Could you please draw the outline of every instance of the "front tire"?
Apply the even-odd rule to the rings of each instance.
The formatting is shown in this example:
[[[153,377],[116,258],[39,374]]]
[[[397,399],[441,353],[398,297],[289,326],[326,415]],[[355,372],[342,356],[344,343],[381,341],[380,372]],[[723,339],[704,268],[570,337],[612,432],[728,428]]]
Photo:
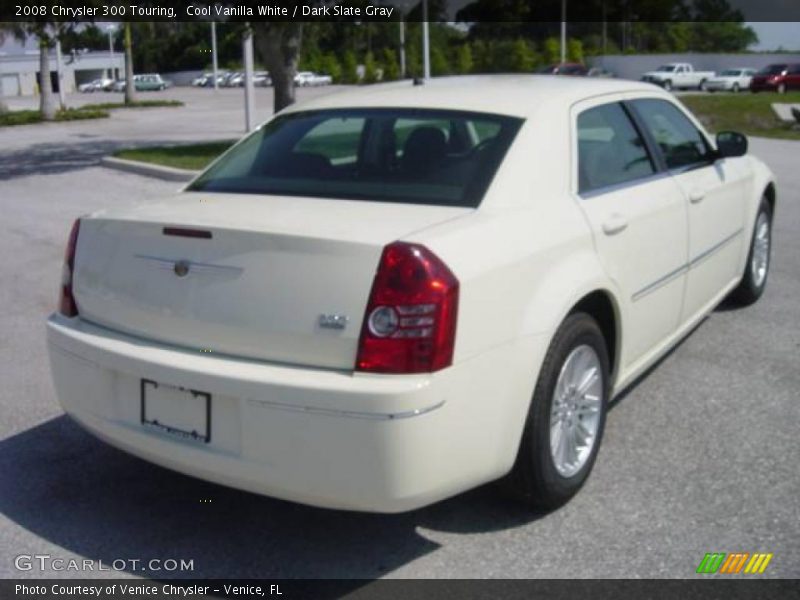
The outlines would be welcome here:
[[[608,352],[604,338],[596,321],[589,314],[579,312],[571,315],[562,323],[551,343],[542,366],[526,421],[516,463],[507,480],[511,490],[532,508],[542,510],[551,510],[563,505],[577,493],[587,479],[596,459],[604,428],[610,385]]]
[[[777,89],[777,93],[780,94],[785,94],[787,90],[786,84],[784,83],[782,83],[778,85]]]
[[[739,93],[740,89],[740,87],[738,83],[734,83],[732,86],[732,90],[734,94]]]
[[[673,88],[672,83],[670,80],[666,80],[663,84],[663,89],[666,91],[672,91]]]
[[[766,286],[769,271],[772,242],[772,214],[769,203],[763,197],[756,218],[746,265],[742,279],[738,287],[732,292],[731,297],[737,304],[744,306],[755,303],[762,295]]]

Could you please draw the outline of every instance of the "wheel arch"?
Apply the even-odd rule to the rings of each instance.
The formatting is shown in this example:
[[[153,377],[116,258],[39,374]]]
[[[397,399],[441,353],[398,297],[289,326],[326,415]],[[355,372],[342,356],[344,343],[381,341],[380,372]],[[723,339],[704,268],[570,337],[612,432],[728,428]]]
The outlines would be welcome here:
[[[774,181],[770,181],[766,186],[763,193],[763,197],[765,197],[770,207],[770,214],[774,217],[776,205],[777,195],[775,186]]]
[[[607,289],[600,288],[586,294],[573,304],[567,315],[582,311],[595,319],[603,334],[609,356],[610,378],[613,387],[617,374],[621,356],[622,326],[621,314],[618,303],[612,293]]]

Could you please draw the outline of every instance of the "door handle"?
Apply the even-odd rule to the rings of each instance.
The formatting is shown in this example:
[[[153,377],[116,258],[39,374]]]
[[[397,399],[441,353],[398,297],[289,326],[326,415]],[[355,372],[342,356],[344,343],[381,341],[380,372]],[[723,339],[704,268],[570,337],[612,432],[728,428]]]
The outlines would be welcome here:
[[[628,224],[627,220],[622,216],[618,214],[614,214],[602,224],[602,230],[607,235],[614,235],[621,232],[627,228]]]
[[[696,188],[689,193],[689,199],[691,203],[696,204],[702,201],[705,197],[705,192]]]

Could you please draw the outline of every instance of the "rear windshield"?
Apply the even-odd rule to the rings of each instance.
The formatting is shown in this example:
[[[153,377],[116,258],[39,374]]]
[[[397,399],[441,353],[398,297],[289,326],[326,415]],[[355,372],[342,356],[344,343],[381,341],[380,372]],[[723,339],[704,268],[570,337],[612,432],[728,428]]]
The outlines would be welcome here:
[[[277,117],[235,146],[187,188],[194,191],[289,195],[467,207],[477,207],[522,123],[521,119],[490,114],[453,111],[398,109],[349,109],[292,113]]]

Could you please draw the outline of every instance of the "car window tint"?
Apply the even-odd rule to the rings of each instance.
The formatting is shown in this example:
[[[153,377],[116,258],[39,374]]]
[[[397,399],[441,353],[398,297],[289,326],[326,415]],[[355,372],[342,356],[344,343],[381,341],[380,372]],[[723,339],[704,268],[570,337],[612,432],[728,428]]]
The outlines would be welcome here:
[[[700,164],[708,161],[710,156],[710,149],[704,137],[689,119],[674,105],[668,101],[656,99],[643,99],[634,101],[634,105],[649,132],[662,151],[668,168],[673,169]]]
[[[613,103],[586,110],[579,115],[577,120],[578,148],[579,192],[586,192],[609,186],[627,182],[649,176],[655,172],[655,168],[642,139],[636,130],[626,112],[619,103]]]

